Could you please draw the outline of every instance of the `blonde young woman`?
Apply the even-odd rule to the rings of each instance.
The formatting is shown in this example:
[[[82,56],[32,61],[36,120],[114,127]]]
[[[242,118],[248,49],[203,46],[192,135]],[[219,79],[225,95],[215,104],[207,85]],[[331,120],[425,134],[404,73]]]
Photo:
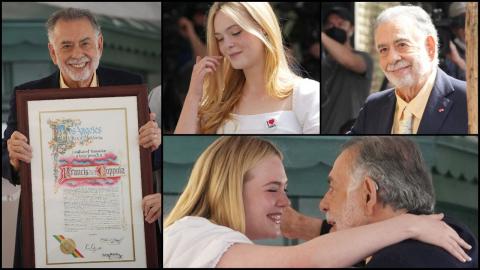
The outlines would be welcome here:
[[[207,46],[208,56],[202,58],[198,57],[194,66],[188,92],[174,133],[292,133],[296,134],[309,133],[319,133],[319,82],[298,77],[290,69],[282,42],[281,31],[276,17],[270,5],[265,2],[217,2],[210,8],[207,25]]]
[[[280,225],[283,209],[290,205],[286,193],[287,179],[282,162],[282,153],[270,142],[253,137],[239,136],[226,136],[218,139],[201,154],[194,166],[187,186],[174,207],[164,222],[163,267],[341,267],[350,266],[386,246],[411,238],[442,247],[460,260],[467,259],[468,256],[461,247],[469,247],[451,228],[441,221],[442,215],[420,216],[405,214],[380,222],[327,234],[296,246],[280,247],[256,245],[251,240],[281,237]]]

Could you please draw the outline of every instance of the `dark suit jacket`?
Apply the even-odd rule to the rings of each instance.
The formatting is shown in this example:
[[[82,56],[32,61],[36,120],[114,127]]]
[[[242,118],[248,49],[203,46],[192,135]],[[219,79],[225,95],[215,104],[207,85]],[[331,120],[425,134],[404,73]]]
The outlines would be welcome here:
[[[467,124],[466,83],[449,76],[440,69],[438,69],[435,82],[418,129],[417,134],[468,134]],[[356,121],[350,132],[352,134],[390,134],[393,123],[393,119],[395,111],[396,99],[394,89],[384,90],[373,94],[368,97],[363,107],[360,111]]]
[[[459,235],[463,239],[473,247],[466,253],[472,258],[471,262],[463,263],[442,248],[411,239],[409,239],[382,249],[373,255],[366,267],[379,268],[395,267],[402,268],[412,267],[429,268],[478,268],[478,241],[470,230],[465,226],[446,216],[443,220],[452,227]]]
[[[7,146],[7,140],[9,139],[13,132],[17,130],[16,90],[38,89],[59,88],[60,71],[57,71],[51,75],[42,79],[25,83],[16,87],[15,88],[10,101],[10,113],[7,121],[7,125],[2,142],[2,177],[8,179],[13,185],[19,185],[20,181],[18,175],[10,164]],[[113,69],[99,67],[96,71],[99,84],[99,86],[134,85],[143,83],[141,76],[126,72]],[[17,225],[17,231],[15,257],[14,266],[21,266],[20,255],[21,231],[21,215],[20,211],[21,207],[19,207],[19,213]],[[152,158],[153,170],[160,168],[161,152],[160,148],[152,153]]]

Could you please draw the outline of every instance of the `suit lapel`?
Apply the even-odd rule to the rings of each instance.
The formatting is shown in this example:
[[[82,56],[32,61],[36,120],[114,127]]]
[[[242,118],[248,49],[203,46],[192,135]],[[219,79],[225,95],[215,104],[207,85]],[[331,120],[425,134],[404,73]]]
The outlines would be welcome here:
[[[378,118],[378,129],[377,133],[380,134],[390,134],[393,123],[394,111],[395,113],[396,98],[395,93],[393,88],[387,96],[387,102],[383,103],[378,112],[379,113]]]
[[[429,98],[418,129],[417,134],[434,134],[438,133],[452,107],[453,101],[446,97],[455,90],[453,88],[445,73],[439,68],[437,72],[437,76],[431,93]]]
[[[101,67],[98,67],[96,71],[97,76],[98,84],[99,87],[109,85],[111,84],[109,80],[108,81],[108,76],[105,76],[104,74],[105,70]]]
[[[50,76],[50,84],[51,86],[47,88],[60,88],[60,72],[57,68],[57,71]]]

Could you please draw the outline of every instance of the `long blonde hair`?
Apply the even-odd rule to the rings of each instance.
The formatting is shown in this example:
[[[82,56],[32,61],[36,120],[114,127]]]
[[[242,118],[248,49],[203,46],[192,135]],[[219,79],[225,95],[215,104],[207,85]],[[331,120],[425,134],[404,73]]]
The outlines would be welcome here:
[[[283,45],[280,27],[276,16],[268,2],[215,2],[209,11],[207,25],[207,47],[208,55],[221,55],[214,33],[214,23],[215,15],[220,11],[231,18],[244,30],[260,39],[264,45],[265,54],[265,77],[267,93],[272,97],[285,98],[291,95],[293,88],[294,80],[298,78],[290,68]],[[204,93],[199,112],[201,133],[216,133],[217,129],[227,120],[231,118],[230,114],[241,98],[241,90],[245,82],[245,76],[242,70],[234,70],[225,56],[222,65],[214,74],[207,74],[204,85]]]
[[[226,226],[245,234],[245,216],[243,198],[243,183],[250,178],[249,171],[261,160],[270,155],[275,155],[283,159],[283,156],[279,149],[270,142],[256,137],[246,136],[223,136],[215,141],[200,155],[195,164],[186,187],[172,210],[164,221],[164,229],[185,216],[197,216],[206,218],[216,224]]]

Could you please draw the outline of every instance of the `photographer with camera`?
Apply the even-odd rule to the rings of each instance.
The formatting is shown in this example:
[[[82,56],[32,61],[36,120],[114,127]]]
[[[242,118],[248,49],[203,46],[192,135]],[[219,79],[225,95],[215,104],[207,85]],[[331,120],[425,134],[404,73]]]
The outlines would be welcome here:
[[[340,7],[332,7],[326,14],[323,21],[323,31],[321,34],[321,42],[326,51],[321,63],[321,134],[333,134],[344,133],[349,130],[359,112],[364,101],[368,96],[371,84],[373,68],[373,63],[372,59],[368,53],[355,50],[351,45],[351,41],[354,31],[354,24],[352,15],[347,9]]]
[[[456,2],[451,4],[449,8],[450,28],[454,35],[448,44],[450,49],[446,55],[444,71],[451,76],[461,80],[466,80],[465,73],[466,69],[465,54],[466,45],[465,40],[465,22],[466,2]]]
[[[433,10],[432,18],[435,26],[438,32],[439,42],[439,67],[449,75],[459,80],[466,81],[466,57],[465,53],[466,49],[465,32],[465,24],[466,2],[455,2],[446,6],[449,8],[437,8]]]

